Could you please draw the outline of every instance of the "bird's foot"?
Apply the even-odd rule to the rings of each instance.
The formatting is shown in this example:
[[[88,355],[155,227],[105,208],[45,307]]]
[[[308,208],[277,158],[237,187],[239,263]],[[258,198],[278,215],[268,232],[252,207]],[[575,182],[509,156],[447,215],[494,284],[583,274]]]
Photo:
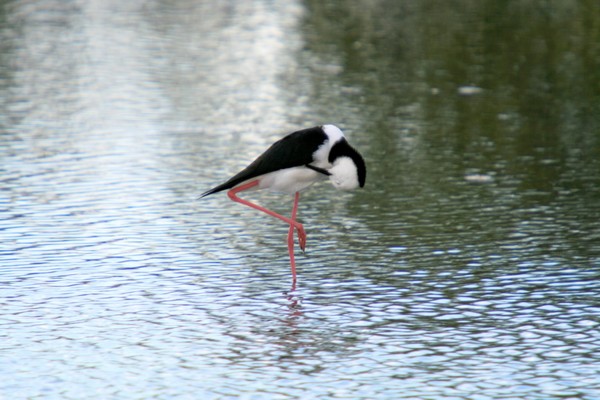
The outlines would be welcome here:
[[[296,230],[298,235],[298,239],[299,245],[302,251],[305,252],[306,244],[306,239],[307,237],[304,229],[302,224],[298,223],[297,227],[296,225]]]

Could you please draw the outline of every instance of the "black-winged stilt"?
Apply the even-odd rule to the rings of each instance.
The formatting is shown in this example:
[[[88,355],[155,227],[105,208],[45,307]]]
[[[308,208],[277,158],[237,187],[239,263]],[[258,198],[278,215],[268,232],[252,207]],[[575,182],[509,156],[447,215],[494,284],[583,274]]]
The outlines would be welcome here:
[[[362,157],[346,140],[342,131],[334,125],[323,125],[293,132],[276,142],[247,167],[224,183],[202,193],[201,198],[229,188],[228,196],[232,200],[264,212],[289,224],[288,245],[293,282],[297,281],[294,254],[294,230],[297,231],[299,246],[304,252],[306,244],[306,235],[303,225],[296,220],[299,200],[299,192],[316,182],[328,178],[337,190],[350,190],[364,186],[366,177],[366,166]],[[236,195],[244,190],[268,189],[295,195],[290,219],[284,216],[246,200],[240,198]]]

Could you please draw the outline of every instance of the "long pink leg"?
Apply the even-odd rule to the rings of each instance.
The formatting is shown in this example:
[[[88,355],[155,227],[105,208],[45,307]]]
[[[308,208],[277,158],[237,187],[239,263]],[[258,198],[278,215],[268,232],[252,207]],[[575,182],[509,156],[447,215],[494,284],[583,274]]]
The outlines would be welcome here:
[[[291,268],[294,284],[296,280],[296,272],[294,250],[294,226],[290,224],[288,235],[288,249],[290,258]],[[294,203],[292,211],[291,219],[295,222],[297,214],[299,197],[299,192],[296,192],[294,198]],[[298,230],[299,242],[301,247],[304,252],[305,245],[306,239],[306,235],[302,236],[302,234]]]
[[[292,213],[292,217],[291,219],[281,215],[273,211],[238,197],[237,193],[250,189],[258,185],[258,180],[255,180],[234,188],[227,193],[229,198],[233,201],[240,203],[263,212],[271,216],[279,219],[289,224],[292,235],[288,234],[288,247],[292,268],[292,272],[293,280],[296,281],[295,266],[295,261],[293,253],[293,229],[295,228],[298,232],[299,243],[302,250],[305,250],[306,235],[302,224],[296,221],[295,220],[298,205],[299,193],[296,193]],[[290,242],[290,237],[292,238]]]
[[[299,199],[299,192],[296,192],[294,198],[294,202],[291,219],[295,221],[296,221]],[[298,238],[299,244],[302,250],[305,251],[306,241],[306,235],[304,230],[300,231],[298,231]],[[292,226],[290,226],[290,232],[294,231],[292,230]]]

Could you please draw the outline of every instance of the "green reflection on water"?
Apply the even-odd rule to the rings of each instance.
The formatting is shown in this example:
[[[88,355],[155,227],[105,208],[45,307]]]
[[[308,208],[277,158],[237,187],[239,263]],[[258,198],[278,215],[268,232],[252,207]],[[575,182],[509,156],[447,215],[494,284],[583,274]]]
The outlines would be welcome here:
[[[307,45],[300,57],[311,72],[311,98],[319,115],[325,120],[338,121],[366,154],[369,170],[367,190],[356,195],[349,206],[353,214],[359,214],[370,227],[384,233],[382,241],[392,247],[401,235],[405,244],[453,247],[509,245],[517,236],[537,250],[536,257],[583,257],[585,264],[598,261],[600,236],[596,222],[600,217],[600,89],[600,10],[594,1],[509,1],[409,2],[344,0],[340,1],[307,1],[308,10],[303,27]]]

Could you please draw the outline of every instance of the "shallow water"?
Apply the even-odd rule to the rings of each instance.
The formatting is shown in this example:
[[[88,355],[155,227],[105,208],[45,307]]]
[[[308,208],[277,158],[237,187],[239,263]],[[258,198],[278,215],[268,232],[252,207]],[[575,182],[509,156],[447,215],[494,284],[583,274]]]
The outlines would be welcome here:
[[[510,10],[492,2],[465,2],[432,8],[430,3],[386,5],[370,2],[204,2],[18,1],[0,5],[0,276],[1,398],[254,398],[443,399],[600,398],[600,174],[600,113],[596,85],[600,79],[599,14],[595,7],[566,2],[514,2]],[[307,254],[297,253],[299,283],[292,289],[286,245],[287,228],[218,194],[198,201],[199,194],[237,172],[285,132],[322,123],[337,123],[368,161],[367,186],[361,191],[340,194],[325,182],[302,194],[299,213],[308,233]],[[289,212],[292,198],[276,194],[254,193],[247,196],[281,212]]]

